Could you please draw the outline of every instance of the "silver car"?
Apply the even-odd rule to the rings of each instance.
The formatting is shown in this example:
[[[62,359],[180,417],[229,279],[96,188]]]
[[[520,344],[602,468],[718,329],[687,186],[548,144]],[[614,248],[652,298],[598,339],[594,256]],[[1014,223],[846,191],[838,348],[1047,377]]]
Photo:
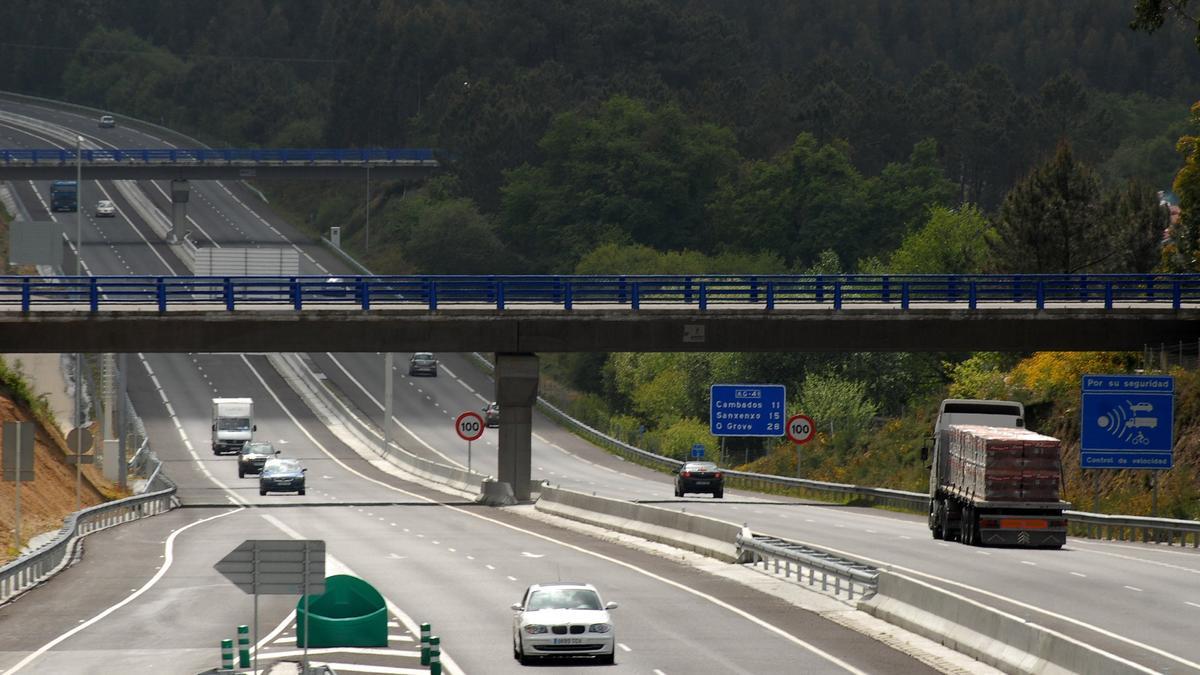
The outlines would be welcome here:
[[[96,205],[94,212],[95,217],[115,217],[115,206],[113,202],[109,200],[99,200]]]
[[[529,586],[520,603],[513,604],[513,656],[523,665],[528,665],[537,658],[591,656],[600,664],[611,664],[615,662],[615,632],[609,613],[619,606],[614,602],[603,603],[595,586],[584,583],[555,582]]]
[[[116,123],[114,117],[110,115],[103,115],[99,117],[98,124],[99,128],[111,128],[115,127]]]

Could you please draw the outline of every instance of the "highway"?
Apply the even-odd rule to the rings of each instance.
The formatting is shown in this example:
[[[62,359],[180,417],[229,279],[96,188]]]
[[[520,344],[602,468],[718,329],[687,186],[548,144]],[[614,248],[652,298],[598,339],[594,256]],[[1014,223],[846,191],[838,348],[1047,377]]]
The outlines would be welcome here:
[[[607,599],[622,603],[616,615],[618,642],[617,669],[624,672],[699,673],[813,672],[928,673],[934,670],[876,640],[782,601],[777,597],[673,560],[587,536],[523,516],[520,509],[492,509],[400,479],[364,459],[318,423],[260,354],[196,354],[131,357],[130,394],[186,507],[163,516],[115,528],[87,538],[82,561],[57,578],[0,610],[0,672],[106,672],[110,663],[124,672],[197,672],[219,664],[219,639],[233,636],[235,625],[251,622],[251,600],[219,576],[211,566],[245,538],[321,538],[327,542],[334,566],[370,580],[392,603],[394,651],[378,656],[390,667],[411,667],[412,622],[430,621],[443,641],[449,673],[524,672],[511,657],[511,605],[529,583],[562,578],[594,582]],[[211,396],[253,396],[258,434],[307,464],[310,486],[307,495],[258,495],[254,478],[237,479],[233,457],[213,457],[208,446]],[[184,272],[168,247],[158,244],[136,212],[114,193],[120,213],[112,221],[86,218],[83,258],[93,274]],[[209,243],[302,241],[241,187],[194,184],[189,222]],[[396,426],[397,441],[410,449],[429,447],[465,462],[465,448],[449,439],[449,419],[434,406],[434,386],[443,409],[479,408],[483,401],[447,374],[418,382],[399,379],[397,415],[416,437]],[[585,446],[560,430],[545,428],[535,451],[535,469],[600,488],[633,480],[629,495],[655,491],[663,476],[627,473],[622,462]],[[99,133],[90,117],[7,103],[4,108],[80,130],[99,141],[128,144],[137,133],[123,127]],[[287,614],[294,597],[260,600],[257,631],[265,653],[286,648]],[[34,220],[47,219],[45,184],[20,184],[14,192]],[[363,361],[346,364],[347,376],[366,382],[379,373],[380,356],[355,355]],[[318,271],[345,271],[318,248],[305,245],[306,261]],[[7,143],[28,147],[49,143],[26,130],[3,128]],[[462,362],[448,357],[446,364],[487,392],[486,379]],[[482,469],[495,462],[494,446],[477,444]],[[362,663],[356,655],[338,654],[319,658]],[[75,214],[55,214],[55,219],[73,223]],[[140,145],[162,142],[139,135]],[[153,195],[161,186],[143,186]],[[314,364],[330,358],[314,354]]]
[[[923,579],[1059,631],[1156,670],[1200,670],[1200,650],[1192,636],[1193,621],[1179,621],[1179,616],[1200,620],[1200,586],[1194,583],[1200,571],[1200,551],[1072,538],[1062,551],[976,548],[931,539],[924,517],[868,509],[827,506],[730,490],[720,502],[701,494],[676,500],[667,475],[624,462],[562,430],[543,417],[535,416],[533,475],[563,487],[660,505],[680,504],[689,511],[749,525],[754,531],[792,539],[880,566],[909,571]],[[397,357],[399,390],[422,390],[405,404],[405,414],[430,422],[405,422],[410,429],[463,464],[466,450],[438,411],[464,408],[481,399],[470,390],[486,391],[491,381],[465,358],[446,354],[439,378],[410,378],[402,371],[404,360]],[[313,359],[343,392],[358,392],[354,403],[367,411],[373,407],[365,392],[382,390],[382,372],[361,368],[362,375],[352,377],[346,364],[369,355],[327,355]],[[494,457],[482,467],[493,471]],[[374,405],[377,422],[383,412]]]

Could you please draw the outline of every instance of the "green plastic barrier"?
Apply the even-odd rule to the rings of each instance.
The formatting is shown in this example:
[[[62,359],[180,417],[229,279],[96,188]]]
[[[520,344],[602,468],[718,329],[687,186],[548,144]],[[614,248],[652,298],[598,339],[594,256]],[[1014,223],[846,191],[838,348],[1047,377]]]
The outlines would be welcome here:
[[[388,647],[388,641],[386,604],[380,593],[364,580],[348,575],[336,575],[325,578],[326,588],[324,595],[310,596],[307,634],[305,627],[304,597],[297,604],[297,646],[301,648],[306,645],[311,648],[342,647]]]

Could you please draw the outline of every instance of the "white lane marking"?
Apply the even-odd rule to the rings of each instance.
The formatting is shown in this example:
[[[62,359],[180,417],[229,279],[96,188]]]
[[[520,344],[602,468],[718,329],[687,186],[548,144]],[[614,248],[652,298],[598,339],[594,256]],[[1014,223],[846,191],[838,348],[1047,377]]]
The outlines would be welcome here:
[[[172,275],[176,273],[174,269],[143,234],[138,228],[133,225],[133,220],[125,212],[102,184],[97,180],[96,185],[104,195],[108,199],[113,203],[115,209],[137,235],[161,263],[168,273]],[[140,189],[135,184],[134,189]]]
[[[127,605],[145,593],[157,583],[169,571],[174,559],[173,546],[176,538],[185,531],[195,526],[242,511],[245,508],[237,508],[187,524],[171,533],[165,541],[165,561],[155,574],[142,586],[137,591],[88,620],[84,621],[75,627],[52,640],[31,653],[11,668],[5,671],[6,675],[12,675],[62,642],[83,630],[100,621],[119,609]]]
[[[850,557],[875,566],[886,567],[894,571],[935,581],[939,583],[977,593],[999,601],[1010,603],[1028,612],[1035,612],[1094,632],[1098,634],[1150,652],[1200,671],[1200,663],[1193,662],[1148,644],[1140,642],[1084,621],[1017,600],[1007,596],[968,584],[846,550],[834,548],[822,543],[795,541],[794,543],[820,548],[829,553]],[[1145,673],[1157,673],[1126,659],[1096,648],[1110,658],[1114,659],[1126,666]],[[950,546],[945,542],[936,542],[943,546]]]
[[[655,669],[651,672],[655,675],[665,675],[667,674],[663,671],[659,669]]]
[[[474,389],[464,381],[460,379],[457,379],[458,382],[471,393],[476,393],[475,389]]]
[[[452,377],[458,379],[457,375],[447,367],[439,362],[439,367]]]
[[[492,565],[490,564],[485,564],[485,567],[489,570],[495,571],[495,567]]]
[[[244,505],[248,502],[212,474],[196,452],[179,419],[171,412],[171,419],[175,425],[177,430],[186,449],[193,459],[200,471],[212,482],[225,492],[229,500],[235,504]],[[158,381],[143,353],[137,353],[138,358],[151,377],[158,389],[161,398],[166,406],[170,406],[164,390],[158,385]]]
[[[1200,608],[1200,604],[1188,601],[1185,601],[1185,604],[1195,607]]]
[[[1137,592],[1141,592],[1144,590],[1143,589],[1136,587],[1125,585],[1124,588],[1133,591]]]
[[[414,432],[397,418],[393,416],[392,420],[419,443],[446,461],[460,468],[465,468],[465,465],[452,459],[432,446]],[[325,353],[333,362],[360,390],[365,395],[382,411],[384,407],[348,370],[332,353]],[[382,437],[364,424],[364,429],[378,437]]]
[[[623,643],[617,643],[617,646],[627,653],[632,651],[630,647],[629,647]]]
[[[833,655],[771,623],[709,594],[695,589],[681,582],[659,575],[627,562],[552,537],[491,518],[481,514],[440,502],[429,497],[411,492],[366,475],[351,467],[335,456],[313,436],[276,394],[252,365],[243,357],[246,365],[284,413],[315,447],[346,471],[366,481],[417,500],[515,532],[557,545],[628,570],[703,600],[728,611],[770,632],[851,673],[862,675],[868,674]],[[410,619],[388,600],[389,609],[406,621],[409,630],[415,634],[420,631],[415,621],[410,627],[407,623]],[[327,572],[336,559],[327,554]],[[303,539],[297,534],[292,534],[296,539]]]
[[[1071,571],[1073,572],[1070,572],[1071,575],[1083,578],[1087,578],[1087,575],[1082,573]]]
[[[1037,566],[1037,563],[1032,561],[1023,560],[1019,561],[1023,564],[1031,566]]]
[[[385,602],[391,614],[404,624],[410,634],[420,635],[420,626],[407,614],[400,609],[391,599],[384,596]],[[346,574],[352,576],[359,576],[352,570],[338,559],[326,552],[326,571],[328,575]],[[262,517],[286,534],[294,539],[301,540],[306,539],[300,533],[285,524],[273,515],[263,513]],[[463,675],[462,669],[443,650],[441,658],[445,671],[459,675]]]
[[[1189,567],[1138,557],[1109,552],[1107,551],[1089,549],[1088,552],[1097,555],[1124,560],[1141,563],[1194,574],[1200,574],[1200,569],[1193,567]],[[1182,554],[1190,556],[1193,561],[1197,559],[1194,554]],[[1172,553],[1169,551],[1153,551],[1156,553]],[[1078,542],[1073,541],[1071,546],[1075,547]]]
[[[517,578],[512,576],[508,576],[506,577],[509,581],[513,581],[513,582],[517,581]]]

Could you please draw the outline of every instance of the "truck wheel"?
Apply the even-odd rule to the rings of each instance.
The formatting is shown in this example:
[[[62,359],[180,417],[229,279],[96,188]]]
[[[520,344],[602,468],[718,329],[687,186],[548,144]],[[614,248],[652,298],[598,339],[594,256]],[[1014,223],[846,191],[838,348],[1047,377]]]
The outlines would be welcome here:
[[[940,500],[936,500],[933,505],[929,518],[929,522],[932,536],[936,540],[941,540],[945,539],[944,524],[944,501]]]
[[[980,541],[979,530],[978,526],[979,518],[974,508],[968,507],[963,510],[960,539],[961,543],[970,546],[977,546]]]

